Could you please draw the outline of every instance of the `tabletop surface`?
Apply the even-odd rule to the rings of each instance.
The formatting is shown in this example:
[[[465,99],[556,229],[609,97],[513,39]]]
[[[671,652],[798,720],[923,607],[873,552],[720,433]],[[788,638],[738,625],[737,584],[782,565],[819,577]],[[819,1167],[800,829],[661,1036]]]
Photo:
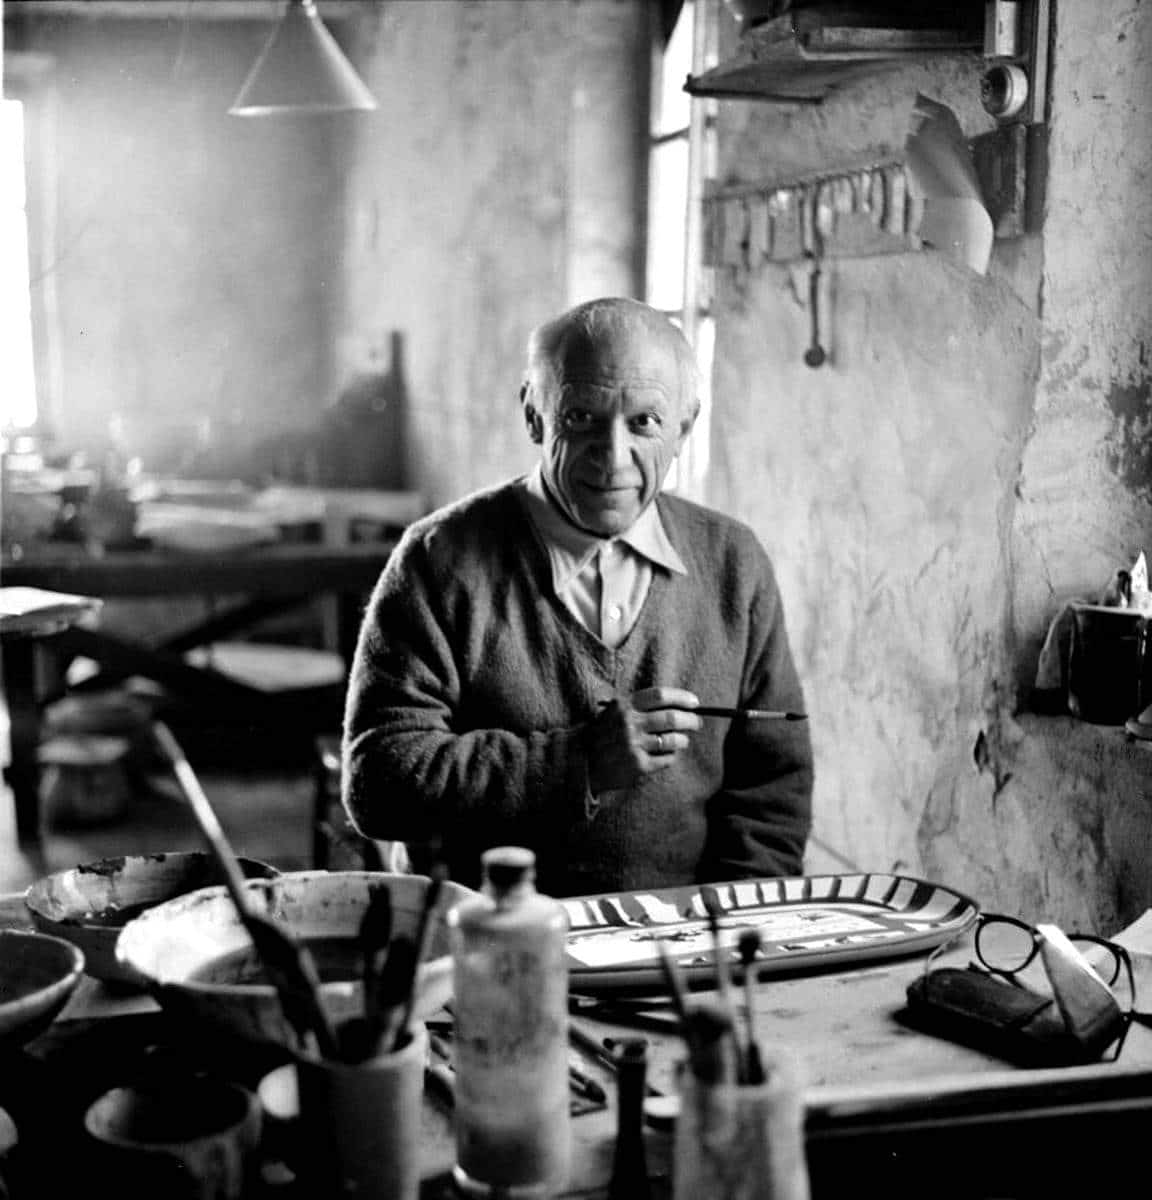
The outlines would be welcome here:
[[[809,1112],[849,1113],[897,1099],[914,1101],[976,1091],[990,1095],[1001,1089],[1078,1085],[1129,1080],[1146,1108],[1152,1090],[1152,1030],[1134,1024],[1120,1062],[1047,1070],[1022,1070],[973,1049],[911,1030],[897,1019],[908,985],[924,971],[925,959],[921,956],[824,974],[764,981],[755,991],[756,1015],[765,1047],[783,1049],[798,1062]],[[657,1023],[669,1015],[657,1003],[649,1009],[590,1009],[571,1018],[593,1041],[614,1036],[644,1036],[649,1042],[649,1082],[659,1090],[674,1095],[676,1067],[683,1057],[683,1042],[675,1033],[661,1032]],[[67,1041],[70,1031],[98,1028],[109,1047],[116,1043],[112,1032],[159,1019],[159,1010],[147,995],[114,993],[86,977],[45,1038]],[[612,1077],[601,1064],[588,1060],[587,1073],[601,1079],[611,1099],[606,1107],[574,1118],[575,1163],[567,1196],[603,1196],[610,1174],[616,1122]],[[453,1153],[450,1117],[440,1111],[426,1117],[426,1198],[451,1195],[445,1178]],[[1115,939],[1132,951],[1142,981],[1152,975],[1152,909]],[[670,1136],[651,1129],[646,1135],[655,1196],[667,1195]],[[0,927],[30,927],[21,894],[0,896]]]
[[[47,548],[20,558],[2,557],[0,569],[6,584],[47,588],[105,597],[177,594],[219,588],[290,593],[370,586],[395,545],[395,539],[337,545],[308,542],[287,542],[223,552],[184,553],[151,549],[111,551],[101,555],[88,554],[79,545]]]

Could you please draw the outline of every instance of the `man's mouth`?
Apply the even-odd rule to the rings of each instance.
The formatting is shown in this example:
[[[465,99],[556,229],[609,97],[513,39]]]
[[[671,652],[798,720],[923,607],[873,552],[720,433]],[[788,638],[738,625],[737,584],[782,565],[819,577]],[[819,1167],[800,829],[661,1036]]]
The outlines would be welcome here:
[[[636,489],[635,485],[623,483],[606,483],[584,482],[581,484],[586,490],[600,494],[610,495],[634,492]]]

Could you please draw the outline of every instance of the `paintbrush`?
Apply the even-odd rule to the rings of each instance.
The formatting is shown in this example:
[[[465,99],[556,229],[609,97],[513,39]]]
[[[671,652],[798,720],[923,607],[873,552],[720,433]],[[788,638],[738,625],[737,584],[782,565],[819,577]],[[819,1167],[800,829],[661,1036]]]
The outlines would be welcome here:
[[[739,950],[744,969],[745,1016],[747,1043],[743,1066],[743,1082],[754,1086],[765,1082],[765,1075],[756,1028],[756,1021],[754,1005],[754,989],[755,979],[754,962],[761,943],[759,930],[750,928],[743,930],[739,938]]]
[[[800,721],[807,720],[807,714],[793,711],[700,705],[693,709],[686,710],[703,717],[731,718],[758,721]]]
[[[350,1063],[364,1062],[379,1055],[384,1017],[381,1005],[381,979],[389,952],[393,920],[391,894],[386,885],[372,888],[359,926],[358,939],[361,953],[362,1015],[342,1022],[337,1031],[341,1059]]]
[[[716,1084],[734,1081],[738,1076],[737,1063],[733,1053],[735,1042],[735,1029],[731,1009],[713,1002],[697,1001],[689,1008],[686,1020],[685,1033],[689,1051],[690,1066],[696,1078],[703,1083]]]
[[[668,705],[667,707],[695,713],[700,716],[761,721],[800,721],[807,720],[807,714],[793,711],[707,705],[698,705],[694,708],[677,705]],[[598,709],[603,710],[613,702],[606,700],[598,701]]]
[[[686,991],[677,967],[662,939],[657,938],[655,942],[658,953],[663,974],[669,990],[675,1012],[682,1026],[687,1018]]]
[[[320,1000],[320,979],[310,952],[278,924],[251,908],[242,871],[209,801],[177,741],[164,723],[156,722],[153,726],[155,738],[162,752],[170,763],[196,820],[223,875],[226,888],[251,939],[268,977],[275,988],[287,1019],[303,1043],[312,1035],[321,1056],[328,1058],[338,1058],[336,1038]]]
[[[397,1036],[402,1036],[409,1027],[412,1019],[417,998],[417,988],[419,968],[428,951],[434,926],[433,918],[438,907],[444,884],[448,877],[448,869],[445,863],[437,862],[430,869],[429,882],[425,890],[417,931],[410,978],[403,984],[405,991],[401,1018]],[[399,1049],[400,1045],[394,1045],[392,1049]]]
[[[715,889],[709,886],[701,887],[701,900],[707,913],[712,944],[718,995],[718,1007],[724,1015],[730,1034],[732,1062],[736,1069],[731,1077],[738,1078],[740,1074],[739,1065],[741,1059],[732,996],[729,955],[722,942],[720,919],[723,908]]]
[[[362,959],[363,1016],[367,1024],[374,1025],[379,1021],[379,981],[390,945],[393,920],[391,894],[387,886],[379,886],[371,890],[366,908],[359,925],[358,936]]]
[[[726,1007],[731,1008],[731,989],[728,956],[722,944],[719,921],[723,908],[714,889],[710,887],[705,887],[701,889],[701,900],[706,912],[711,936],[716,977],[720,1003]]]
[[[392,939],[387,959],[378,981],[378,1049],[383,1052],[400,1050],[410,1040],[410,1032],[406,1021],[413,978],[416,970],[416,946],[412,936],[399,934]]]

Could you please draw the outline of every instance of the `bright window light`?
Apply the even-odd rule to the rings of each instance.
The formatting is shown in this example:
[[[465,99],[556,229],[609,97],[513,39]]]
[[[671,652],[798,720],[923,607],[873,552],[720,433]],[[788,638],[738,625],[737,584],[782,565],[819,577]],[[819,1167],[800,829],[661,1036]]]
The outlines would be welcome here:
[[[7,430],[27,428],[37,420],[37,406],[33,351],[24,155],[23,106],[19,101],[4,99],[0,101],[0,365],[0,428]]]

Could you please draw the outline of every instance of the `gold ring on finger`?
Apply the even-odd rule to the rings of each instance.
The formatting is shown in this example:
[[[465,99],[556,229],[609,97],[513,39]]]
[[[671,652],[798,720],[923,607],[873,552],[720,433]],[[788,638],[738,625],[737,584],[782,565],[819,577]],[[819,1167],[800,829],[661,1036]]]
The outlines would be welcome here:
[[[662,734],[656,734],[656,747],[658,753],[662,753],[664,748],[664,743]]]

